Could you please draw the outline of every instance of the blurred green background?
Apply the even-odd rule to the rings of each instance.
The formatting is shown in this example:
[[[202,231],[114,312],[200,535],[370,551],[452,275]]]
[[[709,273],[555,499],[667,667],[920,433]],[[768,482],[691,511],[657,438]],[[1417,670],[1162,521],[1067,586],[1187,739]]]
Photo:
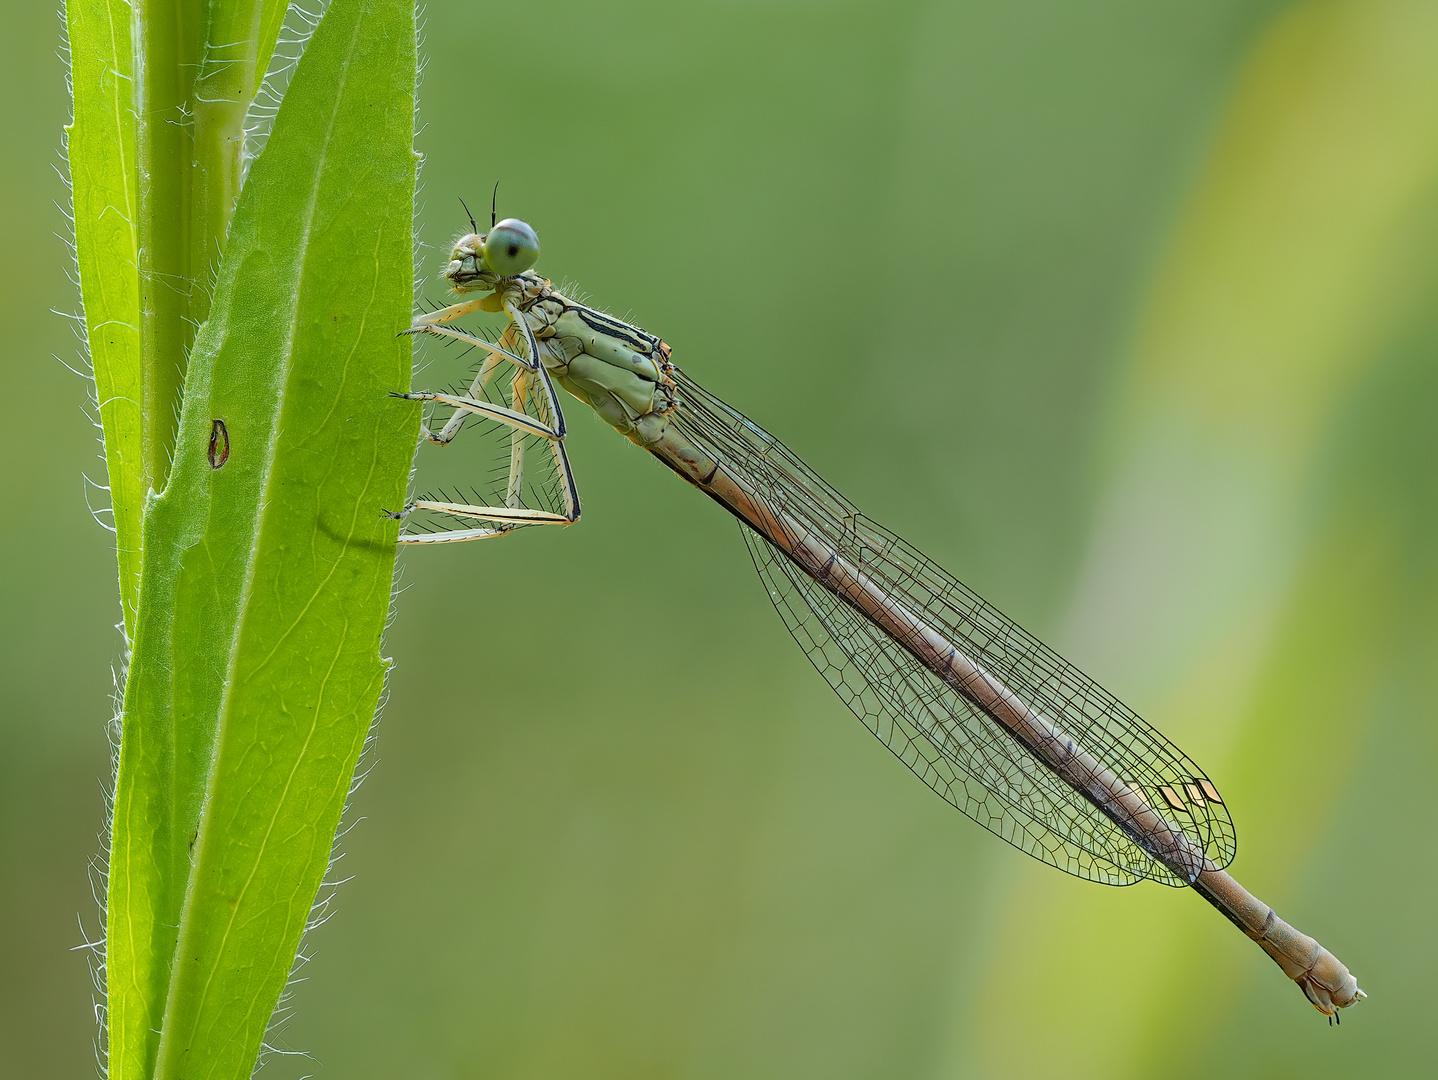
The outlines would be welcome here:
[[[1431,1055],[1438,767],[1438,7],[1425,1],[1175,2],[500,4],[429,0],[421,120],[425,296],[462,215],[501,180],[501,211],[533,222],[545,246],[540,269],[667,338],[686,370],[782,437],[846,494],[1070,656],[1177,740],[1218,780],[1240,828],[1235,877],[1352,966],[1371,997],[1332,1032],[1267,958],[1195,895],[1151,885],[1105,889],[1040,866],[949,809],[874,741],[820,681],[771,610],[730,520],[575,404],[569,410],[586,517],[578,527],[406,555],[388,652],[397,662],[367,779],[352,802],[331,921],[312,935],[288,1020],[264,1075],[278,1078],[1412,1076]],[[92,1076],[94,1025],[84,942],[99,922],[86,867],[98,854],[118,611],[109,536],[88,519],[103,477],[82,383],[51,356],[77,363],[70,311],[58,145],[66,107],[53,4],[14,5],[1,47],[4,358],[0,622],[0,1074]],[[454,355],[430,348],[424,383],[456,376]]]

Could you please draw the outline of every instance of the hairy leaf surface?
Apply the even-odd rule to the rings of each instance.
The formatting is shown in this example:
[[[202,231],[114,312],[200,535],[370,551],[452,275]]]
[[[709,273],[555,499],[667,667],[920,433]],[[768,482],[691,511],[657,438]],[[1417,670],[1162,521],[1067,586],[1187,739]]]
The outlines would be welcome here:
[[[411,219],[415,166],[412,137],[415,50],[412,7],[403,0],[334,0],[312,39],[238,205],[210,311],[189,362],[174,460],[167,485],[146,511],[139,609],[126,698],[110,880],[108,940],[112,1077],[247,1077],[293,961],[384,679],[379,643],[389,605],[397,527],[380,512],[401,503],[417,430],[415,416],[385,398],[409,379],[408,325],[412,300]]]

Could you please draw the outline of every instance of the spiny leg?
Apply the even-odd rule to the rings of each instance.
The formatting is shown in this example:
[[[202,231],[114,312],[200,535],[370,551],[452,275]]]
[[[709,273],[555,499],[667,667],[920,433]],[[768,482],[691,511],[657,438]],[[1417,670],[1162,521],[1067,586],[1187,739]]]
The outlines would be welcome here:
[[[524,471],[524,433],[517,427],[510,431],[511,455],[508,488],[506,496],[506,507],[518,507],[522,505],[522,494]],[[522,412],[531,384],[528,370],[520,367],[515,373],[511,381],[512,401]]]
[[[502,340],[509,342],[513,340],[510,335],[522,336],[528,356],[534,360],[533,371],[542,389],[547,409],[553,420],[556,437],[550,441],[567,515],[571,521],[577,521],[580,513],[579,496],[564,446],[566,428],[564,416],[550,376],[542,361],[539,344],[523,315],[507,298],[503,304],[512,321]]]
[[[496,413],[518,416],[513,410],[493,405],[481,396],[494,370],[502,360],[508,360],[519,368],[532,370],[539,365],[524,358],[515,351],[518,344],[513,325],[508,326],[497,343],[454,328],[416,325],[410,332],[425,332],[463,342],[487,351],[487,355],[471,384],[467,395],[459,396],[418,392],[400,396],[415,400],[439,401],[456,407],[440,433],[433,432],[426,423],[421,425],[422,436],[439,445],[448,445],[462,428],[468,411],[492,417]],[[561,414],[559,434],[563,435]]]
[[[408,333],[414,333],[434,325],[445,323],[479,310],[493,310],[491,295],[487,294],[470,300],[460,302],[415,318]]]
[[[517,409],[523,412],[537,381],[542,387],[545,403],[552,411],[554,427],[547,441],[551,449],[565,509],[565,519],[570,522],[577,520],[580,512],[579,497],[564,447],[564,419],[548,373],[541,363],[536,369],[518,368],[511,381],[511,399]],[[511,461],[506,506],[521,507],[526,451],[525,436],[517,424],[511,434]],[[538,348],[531,334],[529,340],[531,348]]]
[[[525,345],[533,366],[502,347],[474,338],[474,343],[489,349],[490,355],[472,384],[470,397],[420,392],[394,395],[405,399],[438,401],[455,407],[457,418],[473,413],[511,427],[511,461],[504,507],[495,507],[431,500],[417,500],[392,517],[401,518],[415,510],[427,510],[462,518],[472,518],[495,523],[487,526],[431,533],[401,534],[399,543],[416,544],[470,541],[500,536],[523,524],[568,524],[579,520],[581,503],[563,444],[565,422],[552,383],[539,358],[538,345],[518,311],[510,314],[524,330]],[[550,443],[564,504],[564,514],[522,507],[525,438],[535,435]],[[513,409],[478,400],[474,394],[482,391],[492,373],[491,359],[496,366],[500,359],[509,359],[519,365],[511,384]],[[554,427],[545,424],[525,412],[525,403],[538,380]],[[452,437],[459,428],[453,417],[439,435]],[[510,335],[513,325],[502,340],[509,344],[517,344]]]
[[[469,387],[465,397],[471,400],[488,400],[484,391],[493,373],[505,358],[501,353],[491,351],[487,353]],[[448,445],[462,428],[470,411],[456,406],[444,427],[437,433],[430,430],[427,425],[421,424],[421,434],[438,445]]]
[[[454,327],[430,325],[417,325],[400,333],[404,335],[424,333],[465,343],[475,347],[488,350],[492,353],[497,351],[512,362],[521,366],[533,366],[520,355],[482,337]],[[511,339],[507,329],[502,341],[507,338]]]
[[[520,525],[569,524],[579,519],[580,510],[567,460],[560,441],[552,440],[551,445],[560,448],[554,458],[561,471],[560,479],[565,505],[565,513],[527,508],[517,504],[517,499],[506,497],[506,506],[490,506],[426,499],[416,500],[408,505],[403,512],[390,514],[391,518],[402,519],[416,510],[424,510],[461,518],[474,519],[494,524],[467,529],[428,533],[402,533],[397,540],[402,544],[426,544],[484,539],[505,534]],[[517,490],[514,480],[515,459],[512,455],[510,492]],[[522,474],[522,451],[518,458],[518,468]]]
[[[548,411],[554,422],[555,429],[562,440],[566,433],[565,422],[555,389],[541,359],[540,348],[532,330],[523,315],[509,298],[505,297],[503,301],[505,311],[510,317],[511,323],[506,332],[515,331],[522,339],[525,345],[525,351],[531,363],[525,366],[538,373],[540,384],[543,390]]]

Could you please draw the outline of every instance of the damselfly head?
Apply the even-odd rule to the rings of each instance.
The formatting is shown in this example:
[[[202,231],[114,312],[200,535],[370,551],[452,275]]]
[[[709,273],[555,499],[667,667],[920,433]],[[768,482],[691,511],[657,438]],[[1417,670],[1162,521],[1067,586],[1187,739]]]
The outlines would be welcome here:
[[[443,276],[460,292],[493,287],[498,279],[516,277],[531,268],[539,257],[539,242],[533,229],[526,223],[517,219],[506,219],[495,224],[487,234],[469,233],[456,241]]]
[[[484,264],[485,235],[471,233],[459,238],[452,249],[450,261],[442,274],[458,292],[494,287],[493,275],[488,272]]]

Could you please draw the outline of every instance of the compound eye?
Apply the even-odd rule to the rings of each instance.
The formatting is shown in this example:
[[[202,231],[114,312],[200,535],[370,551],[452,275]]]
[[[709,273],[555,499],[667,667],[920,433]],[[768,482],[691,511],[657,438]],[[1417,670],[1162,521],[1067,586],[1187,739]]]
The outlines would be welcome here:
[[[523,273],[535,264],[539,256],[539,242],[533,229],[526,223],[517,219],[504,219],[493,227],[487,235],[484,246],[484,263],[491,272],[501,277],[512,277]]]

